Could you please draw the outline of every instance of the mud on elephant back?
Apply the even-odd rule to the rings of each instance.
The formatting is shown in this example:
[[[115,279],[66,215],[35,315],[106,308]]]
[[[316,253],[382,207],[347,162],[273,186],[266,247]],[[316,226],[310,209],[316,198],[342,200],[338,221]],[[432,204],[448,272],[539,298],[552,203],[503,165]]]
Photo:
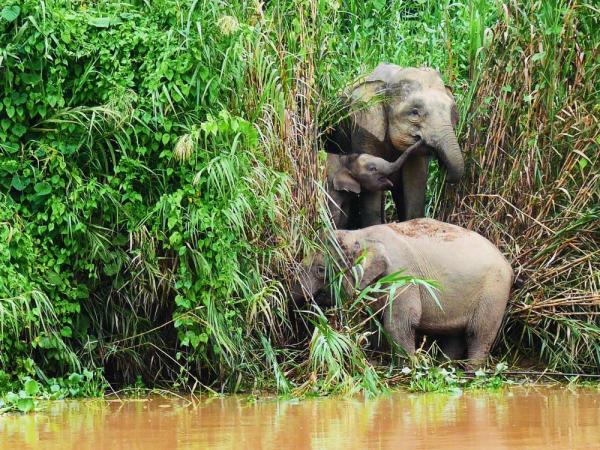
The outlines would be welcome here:
[[[336,154],[365,153],[393,162],[412,145],[421,140],[422,145],[407,158],[401,169],[388,176],[393,185],[391,189],[399,221],[403,221],[424,216],[425,198],[429,164],[432,154],[438,158],[446,169],[448,182],[457,182],[464,174],[464,161],[455,133],[458,115],[454,98],[437,71],[427,68],[404,68],[391,64],[382,63],[363,81],[351,88],[342,99],[348,111],[346,118],[325,135],[325,148],[327,152]],[[382,223],[383,191],[369,191],[360,194],[359,204],[360,226],[364,227]]]

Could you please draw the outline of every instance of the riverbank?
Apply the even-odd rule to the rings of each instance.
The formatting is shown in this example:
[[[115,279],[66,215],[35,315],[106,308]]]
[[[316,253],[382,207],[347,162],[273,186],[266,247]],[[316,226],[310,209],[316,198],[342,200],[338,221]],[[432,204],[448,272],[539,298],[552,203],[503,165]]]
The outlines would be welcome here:
[[[493,360],[558,372],[600,374],[599,224],[600,136],[597,97],[599,30],[597,7],[591,0],[546,2],[424,1],[297,0],[259,1],[166,0],[127,2],[54,0],[41,9],[39,0],[7,1],[0,14],[0,86],[0,396],[20,410],[32,410],[36,399],[101,395],[107,386],[174,387],[188,392],[205,386],[228,393],[270,390],[286,395],[304,389],[322,394],[353,392],[379,393],[391,377],[408,377],[368,340],[389,344],[389,337],[375,320],[366,320],[366,298],[327,311],[289,301],[289,286],[303,257],[320,244],[319,236],[330,227],[324,199],[322,133],[341,119],[340,92],[383,60],[406,67],[436,67],[457,100],[460,118],[456,129],[465,159],[465,177],[459,185],[449,187],[435,162],[431,164],[426,215],[477,231],[502,250],[522,282],[514,291],[492,355]],[[425,387],[448,382],[441,368],[418,379]]]
[[[235,394],[251,400],[260,401],[271,399],[290,401],[301,401],[319,398],[378,398],[396,391],[411,393],[434,393],[459,395],[469,392],[490,392],[517,387],[537,388],[551,386],[570,389],[587,388],[600,389],[600,375],[566,373],[509,368],[505,363],[499,363],[492,367],[481,368],[474,371],[466,370],[454,361],[435,361],[422,355],[420,360],[416,359],[401,368],[390,366],[368,366],[370,372],[356,377],[347,377],[332,384],[330,380],[312,376],[305,383],[295,386],[283,394],[274,383],[270,386],[255,382],[253,389],[241,389]],[[0,396],[0,414],[38,413],[54,401],[89,401],[94,399],[109,401],[145,400],[156,395],[168,398],[187,399],[193,403],[202,398],[228,396],[226,392],[215,390],[199,383],[187,391],[177,390],[178,386],[146,387],[140,380],[136,384],[119,388],[109,384],[97,373],[87,372],[83,375],[73,374],[67,379],[53,379],[44,384],[27,377],[21,386],[13,384],[11,388]]]

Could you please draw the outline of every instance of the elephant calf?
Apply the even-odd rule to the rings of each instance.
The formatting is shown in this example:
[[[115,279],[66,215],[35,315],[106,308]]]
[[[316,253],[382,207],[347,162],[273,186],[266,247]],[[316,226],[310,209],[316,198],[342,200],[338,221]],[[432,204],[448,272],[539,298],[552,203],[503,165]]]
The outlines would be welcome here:
[[[462,359],[465,355],[472,364],[480,364],[485,361],[501,324],[509,297],[513,279],[513,272],[509,263],[495,246],[479,234],[463,228],[431,219],[414,219],[406,222],[378,225],[358,230],[346,231],[336,231],[336,237],[347,263],[353,264],[361,254],[366,254],[363,264],[364,272],[358,288],[363,289],[381,277],[402,270],[409,275],[436,280],[440,283],[441,289],[437,295],[441,308],[426,289],[417,285],[409,285],[397,293],[392,305],[383,305],[384,299],[375,307],[382,310],[384,327],[397,344],[410,354],[415,353],[415,334],[420,333],[438,337],[442,349],[447,356],[453,359]],[[323,254],[316,254],[311,257],[300,280],[304,292],[313,295],[325,288],[325,271]],[[346,279],[346,289],[353,280]],[[298,289],[295,296],[300,296]]]
[[[421,140],[406,149],[394,162],[389,162],[382,158],[364,153],[354,153],[347,155],[327,154],[327,192],[329,196],[329,209],[336,228],[341,229],[347,228],[350,218],[351,202],[356,201],[360,193],[385,191],[393,187],[393,183],[388,177],[398,171],[410,155],[421,146]],[[381,223],[385,222],[383,215],[385,211],[381,207]]]

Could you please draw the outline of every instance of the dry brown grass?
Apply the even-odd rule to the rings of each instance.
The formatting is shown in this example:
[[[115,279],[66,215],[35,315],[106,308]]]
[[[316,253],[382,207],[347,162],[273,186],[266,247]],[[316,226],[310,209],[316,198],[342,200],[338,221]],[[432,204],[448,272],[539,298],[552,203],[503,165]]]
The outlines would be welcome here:
[[[504,343],[520,353],[533,352],[553,369],[576,370],[598,373],[600,365],[600,178],[598,155],[600,138],[597,84],[600,75],[597,13],[570,1],[563,16],[556,16],[556,10],[549,12],[539,5],[525,11],[512,2],[504,11],[505,17],[494,29],[494,37],[481,68],[481,78],[470,110],[465,148],[469,167],[464,181],[455,189],[447,189],[441,214],[445,220],[479,231],[498,245],[512,262],[515,271],[524,283],[513,295],[504,331]]]

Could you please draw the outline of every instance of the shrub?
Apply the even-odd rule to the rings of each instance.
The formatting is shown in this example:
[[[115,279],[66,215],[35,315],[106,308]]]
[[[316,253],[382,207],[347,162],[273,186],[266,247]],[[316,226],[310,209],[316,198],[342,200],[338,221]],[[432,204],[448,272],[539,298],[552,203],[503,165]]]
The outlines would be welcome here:
[[[442,173],[433,168],[427,213],[477,228],[502,246],[530,277],[525,288],[517,293],[506,330],[511,342],[523,347],[517,337],[557,368],[592,370],[591,361],[597,361],[597,241],[594,236],[597,171],[597,109],[593,102],[597,21],[587,4],[535,4],[526,12],[511,4],[498,9],[486,2],[382,2],[296,0],[267,2],[157,1],[87,2],[23,0],[0,8],[0,78],[3,93],[0,109],[0,368],[14,384],[26,376],[44,381],[102,368],[110,381],[186,387],[210,385],[229,390],[270,387],[286,392],[316,384],[327,390],[345,389],[354,383],[373,393],[383,382],[359,345],[361,330],[350,324],[332,327],[321,313],[289,302],[286,287],[304,253],[317,245],[314,231],[328,221],[321,206],[323,168],[319,161],[319,133],[339,115],[338,90],[382,61],[439,68],[459,99],[471,170],[459,191],[444,189]],[[488,29],[499,18],[490,44]],[[330,353],[338,342],[342,352]]]

